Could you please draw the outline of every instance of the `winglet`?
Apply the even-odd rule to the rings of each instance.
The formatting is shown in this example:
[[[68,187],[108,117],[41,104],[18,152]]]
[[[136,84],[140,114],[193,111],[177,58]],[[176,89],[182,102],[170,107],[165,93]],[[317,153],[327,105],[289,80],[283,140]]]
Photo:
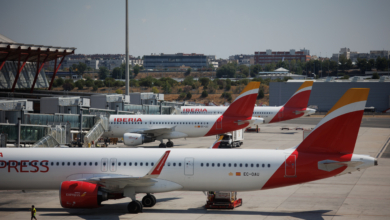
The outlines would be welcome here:
[[[310,96],[313,84],[313,81],[305,81],[284,105],[285,108],[306,108],[308,105],[308,103]]]
[[[252,117],[253,112],[257,97],[259,88],[260,86],[260,82],[250,82],[243,90],[239,96],[234,100],[223,114],[223,116],[234,117]]]
[[[369,88],[353,88],[348,90],[339,100],[328,113],[317,125],[312,131],[302,142],[296,149],[301,152],[322,153],[330,153],[351,154],[353,153],[361,122],[365,106],[369,92]]]
[[[167,150],[159,160],[152,168],[148,173],[148,174],[143,177],[145,178],[157,178],[160,174],[170,153],[170,150]]]
[[[220,135],[219,139],[218,139],[214,142],[212,146],[209,147],[209,149],[215,149],[219,148],[219,146],[224,136],[225,135]]]

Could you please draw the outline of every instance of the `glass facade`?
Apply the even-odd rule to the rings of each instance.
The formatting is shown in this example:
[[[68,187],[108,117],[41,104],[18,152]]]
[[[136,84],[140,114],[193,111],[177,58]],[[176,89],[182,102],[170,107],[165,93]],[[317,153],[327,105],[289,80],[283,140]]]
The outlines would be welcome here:
[[[11,89],[18,70],[18,61],[7,61],[3,67],[0,72],[0,89]],[[26,63],[20,74],[16,85],[16,89],[26,89],[31,88],[37,69],[37,64],[34,62],[26,62]],[[46,78],[46,75],[43,69],[42,69],[38,76],[35,86],[35,88],[48,88],[49,84]]]
[[[65,114],[35,114],[31,113],[30,115],[29,113],[24,115],[24,124],[46,125],[51,123],[54,122],[64,122],[64,123],[68,122],[71,124],[71,128],[74,129],[78,129],[79,127],[80,120],[79,115]],[[95,123],[95,116],[93,115],[83,115],[83,119],[82,126],[83,129],[90,129]]]
[[[22,125],[21,128],[21,141],[24,142],[35,142],[39,140],[48,134],[50,129],[48,126],[25,125]],[[6,124],[2,123],[1,125],[0,123],[0,133],[7,133],[8,135],[8,141],[15,142],[17,141],[18,129],[17,125],[15,124]]]
[[[183,66],[188,66],[192,68],[199,68],[206,67],[207,65],[207,56],[203,55],[181,55],[175,54],[177,55],[154,55],[144,56],[144,65],[145,69],[152,68],[150,69],[158,68],[179,67],[185,65]]]

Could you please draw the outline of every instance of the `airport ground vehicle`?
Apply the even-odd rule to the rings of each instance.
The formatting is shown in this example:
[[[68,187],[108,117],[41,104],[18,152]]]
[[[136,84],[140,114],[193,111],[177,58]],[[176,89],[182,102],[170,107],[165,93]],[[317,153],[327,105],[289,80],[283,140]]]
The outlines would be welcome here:
[[[207,194],[207,202],[205,206],[206,209],[233,209],[242,205],[242,200],[241,198],[237,199],[237,192],[225,191],[216,191],[218,192],[209,191]]]
[[[219,140],[220,136],[223,136],[220,142],[219,148],[233,148],[240,147],[243,143],[244,138],[243,135],[244,134],[243,129],[242,129],[235,131],[217,136]]]
[[[178,191],[245,191],[262,190],[288,186],[341,175],[378,165],[376,158],[365,155],[353,154],[369,89],[349,89],[312,131],[299,145],[284,150],[264,149],[244,149],[240,150],[220,149],[214,151],[210,149],[176,149],[114,148],[8,148],[0,150],[0,190],[60,190],[60,203],[65,208],[99,208],[105,200],[128,197],[132,200],[128,205],[128,212],[133,213],[141,212],[143,207],[151,207],[157,203],[151,193]],[[141,202],[135,199],[138,193],[147,193]]]

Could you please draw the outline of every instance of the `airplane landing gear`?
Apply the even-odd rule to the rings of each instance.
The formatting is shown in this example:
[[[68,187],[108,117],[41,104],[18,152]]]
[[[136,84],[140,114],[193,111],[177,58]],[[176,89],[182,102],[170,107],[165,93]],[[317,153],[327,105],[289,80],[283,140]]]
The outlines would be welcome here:
[[[129,213],[133,213],[136,214],[140,212],[142,212],[143,208],[142,203],[139,201],[135,200],[131,202],[130,202],[127,207]]]
[[[143,197],[142,201],[142,205],[145,207],[153,207],[156,203],[156,199],[154,195],[148,194],[147,195]]]
[[[167,147],[164,143],[160,143],[159,148],[166,148]]]
[[[169,140],[166,144],[167,147],[170,148],[174,146],[172,145],[174,145],[172,141]]]

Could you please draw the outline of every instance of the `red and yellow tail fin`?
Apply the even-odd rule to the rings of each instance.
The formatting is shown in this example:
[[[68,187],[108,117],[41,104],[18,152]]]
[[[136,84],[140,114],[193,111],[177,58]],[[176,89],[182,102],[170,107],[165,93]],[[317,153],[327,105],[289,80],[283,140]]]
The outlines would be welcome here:
[[[308,103],[310,96],[313,84],[313,81],[305,81],[292,96],[286,103],[284,106],[286,108],[306,108],[308,105]]]
[[[224,136],[225,135],[220,135],[220,137],[213,143],[214,144],[210,146],[209,149],[218,149],[221,142]]]
[[[309,135],[302,142],[297,148],[297,152],[328,153],[332,153],[349,154],[353,153],[361,122],[365,106],[369,92],[369,88],[352,88],[347,91],[332,108],[324,118],[319,123]]]
[[[252,117],[253,112],[257,97],[259,88],[260,86],[260,82],[250,82],[243,90],[239,96],[235,99],[223,114],[223,116],[234,117]]]

